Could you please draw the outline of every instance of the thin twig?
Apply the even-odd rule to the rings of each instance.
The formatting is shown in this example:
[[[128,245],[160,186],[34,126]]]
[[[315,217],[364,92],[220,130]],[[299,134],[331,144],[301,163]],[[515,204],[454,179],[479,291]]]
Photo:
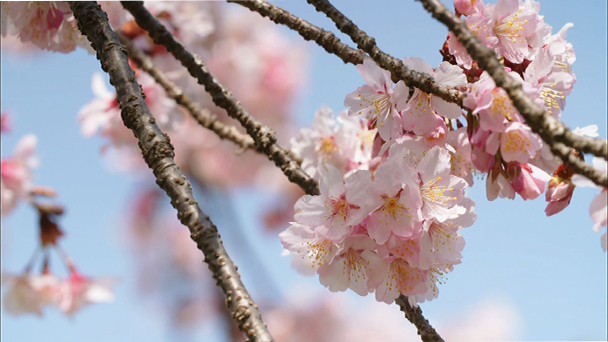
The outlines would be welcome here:
[[[404,65],[403,61],[389,55],[378,48],[374,38],[369,36],[349,19],[326,0],[306,0],[311,4],[315,6],[316,10],[325,14],[335,23],[337,28],[342,32],[348,35],[358,47],[365,52],[382,68],[389,71],[394,75],[396,75],[398,80],[403,80],[406,85],[418,88],[426,93],[435,95],[449,102],[455,103],[463,108],[463,99],[467,96],[464,92],[454,88],[437,84],[432,76],[425,73],[415,71],[408,68]]]
[[[140,27],[147,31],[156,44],[162,45],[178,60],[186,67],[192,76],[197,79],[198,83],[203,85],[217,106],[225,109],[228,115],[238,120],[254,140],[257,151],[265,154],[280,168],[290,181],[300,186],[307,193],[313,195],[319,194],[317,182],[300,168],[298,164],[292,157],[290,153],[277,144],[275,135],[273,131],[253,117],[246,109],[210,72],[205,64],[199,56],[194,56],[144,7],[142,2],[134,1],[123,1],[121,5],[132,14]]]
[[[535,104],[532,99],[525,94],[520,83],[509,76],[497,58],[494,51],[483,44],[478,39],[468,28],[465,22],[450,11],[439,0],[417,0],[421,2],[425,9],[431,13],[433,17],[443,23],[454,33],[456,37],[464,46],[469,54],[494,80],[497,86],[503,88],[507,93],[513,104],[534,132],[538,134],[550,147],[553,153],[576,172],[588,178],[598,185],[608,188],[608,177],[575,156],[571,152],[571,147],[584,153],[590,153],[608,160],[608,148],[605,139],[594,139],[580,136],[571,132],[565,124],[551,116],[541,107]]]
[[[129,65],[126,52],[108,23],[107,16],[95,2],[69,2],[81,32],[90,40],[104,71],[110,74],[110,82],[116,89],[118,102],[121,109],[121,116],[125,125],[132,130],[137,139],[144,159],[155,175],[158,185],[170,196],[172,205],[178,210],[178,219],[190,229],[192,239],[196,242],[199,249],[203,252],[214,277],[226,296],[226,304],[239,327],[251,341],[273,341],[272,337],[268,331],[259,311],[242,282],[234,264],[225,250],[216,227],[202,211],[193,195],[191,185],[175,163],[173,149],[168,137],[158,127],[144,100],[144,94]]]
[[[202,126],[213,131],[220,138],[232,141],[244,150],[254,148],[254,140],[249,136],[241,133],[234,126],[228,125],[218,121],[218,117],[206,109],[201,109],[199,105],[192,100],[184,91],[170,80],[159,68],[155,66],[151,58],[138,48],[121,32],[117,32],[117,36],[123,45],[127,50],[129,57],[136,65],[150,75],[159,84],[164,88],[168,96],[175,100],[179,104],[189,111],[195,120]]]

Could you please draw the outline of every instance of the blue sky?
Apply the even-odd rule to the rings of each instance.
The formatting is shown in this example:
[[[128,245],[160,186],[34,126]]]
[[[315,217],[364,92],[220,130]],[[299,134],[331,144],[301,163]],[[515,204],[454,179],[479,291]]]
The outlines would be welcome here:
[[[92,275],[112,275],[124,280],[116,286],[116,303],[93,305],[69,320],[56,311],[49,311],[44,318],[8,316],[2,309],[2,337],[9,341],[73,341],[85,339],[91,341],[164,341],[168,339],[163,321],[135,291],[133,264],[121,222],[121,216],[133,190],[140,185],[139,178],[109,171],[99,152],[102,140],[82,138],[76,116],[78,110],[92,99],[91,75],[101,69],[95,57],[81,50],[67,55],[46,53],[28,60],[2,53],[2,108],[14,111],[13,132],[2,136],[2,157],[9,155],[18,139],[26,133],[36,133],[41,166],[35,171],[35,183],[53,186],[60,194],[58,201],[68,208],[61,222],[67,234],[62,244],[84,273]],[[421,305],[430,322],[461,312],[483,298],[502,298],[512,303],[522,317],[520,340],[606,340],[606,254],[600,249],[599,234],[593,233],[588,211],[589,203],[598,190],[577,188],[571,205],[561,213],[549,218],[544,215],[545,202],[540,198],[534,201],[486,200],[484,182],[477,182],[468,195],[477,202],[478,221],[462,233],[467,241],[463,261],[449,276],[438,299]],[[601,137],[606,138],[606,2],[543,1],[540,10],[555,32],[568,22],[575,23],[568,33],[568,39],[574,46],[578,58],[574,68],[578,81],[567,102],[562,118],[571,128],[597,123]],[[427,14],[417,2],[336,1],[335,5],[375,39],[381,49],[399,58],[418,56],[435,66],[442,60],[438,51],[448,31]],[[297,121],[302,127],[310,125],[314,111],[324,103],[336,111],[342,110],[344,96],[364,82],[353,66],[345,64],[312,43],[306,43],[311,56],[308,86],[296,107]],[[248,233],[284,294],[297,281],[306,281],[310,286],[325,291],[315,278],[304,279],[289,267],[289,261],[280,257],[281,248],[277,237],[261,233],[260,213],[273,198],[258,189],[238,189],[231,194],[240,222],[246,223]],[[10,217],[2,220],[2,270],[16,272],[22,269],[37,244],[35,212],[22,204]],[[277,4],[313,23],[336,32],[334,24],[302,1],[282,1]],[[245,269],[243,277],[246,284],[257,283]],[[237,242],[227,234],[223,234],[228,249]],[[218,217],[217,222],[220,230],[231,221]],[[237,263],[248,257],[234,252]],[[346,36],[338,34],[342,40],[352,45]],[[374,301],[373,297],[365,297],[364,302]],[[253,287],[254,294],[264,291]],[[54,268],[61,269],[56,259]]]

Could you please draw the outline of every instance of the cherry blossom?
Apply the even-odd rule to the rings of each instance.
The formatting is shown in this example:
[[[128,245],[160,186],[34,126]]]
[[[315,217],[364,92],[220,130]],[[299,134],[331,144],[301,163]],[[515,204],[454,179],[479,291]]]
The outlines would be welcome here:
[[[331,165],[319,166],[320,181],[319,183],[321,195],[317,196],[304,195],[295,205],[296,213],[295,217],[298,222],[311,225],[320,225],[314,231],[334,241],[339,241],[352,231],[353,226],[361,222],[367,213],[368,207],[368,193],[371,180],[369,171],[359,170],[352,174],[344,182],[339,171]]]
[[[408,101],[406,106],[403,111],[403,128],[416,134],[421,135],[433,130],[443,123],[443,119],[437,116],[444,117],[448,119],[455,119],[462,115],[462,111],[458,105],[446,101],[434,95],[428,94],[423,92],[419,89],[415,89],[414,93]],[[428,73],[433,76],[437,84],[453,87],[466,84],[467,82],[466,77],[463,73],[461,68],[445,62],[441,63],[435,71],[434,69],[420,58],[416,57],[403,59],[404,64],[409,68],[416,71]]]
[[[0,166],[0,186],[2,190],[1,201],[1,208],[2,216],[9,214],[15,207],[19,201],[28,197],[28,193],[32,185],[31,180],[32,177],[31,170],[39,165],[39,161],[35,154],[37,139],[35,135],[30,134],[25,136],[20,139],[15,148],[12,156],[2,159]]]
[[[338,246],[330,240],[316,234],[311,227],[294,222],[287,230],[279,234],[283,246],[289,253],[295,255],[292,259],[292,265],[295,269],[304,274],[314,274],[318,269],[321,266],[332,261],[338,251]]]
[[[71,315],[86,305],[92,303],[107,302],[111,302],[115,299],[113,293],[110,288],[112,281],[109,279],[98,279],[94,280],[90,278],[81,275],[78,271],[72,270],[69,277],[61,283],[60,290],[59,300],[58,304],[61,310],[67,315]]]
[[[376,63],[367,58],[362,64],[357,65],[357,70],[360,72],[367,84],[358,88],[353,92],[347,95],[343,105],[349,108],[349,115],[361,115],[366,119],[374,122],[382,139],[387,140],[399,137],[402,131],[402,124],[399,112],[404,109],[408,94],[409,89],[401,80],[396,84],[394,89],[389,72],[380,68]]]
[[[329,288],[331,292],[341,291],[345,291],[349,288],[359,295],[364,296],[370,291],[369,284],[379,284],[388,270],[388,264],[372,250],[376,246],[375,242],[368,237],[363,235],[354,235],[346,238],[338,255],[329,263],[322,265],[319,269],[319,276],[320,283]]]
[[[58,299],[58,287],[60,283],[59,279],[50,274],[34,275],[27,273],[16,275],[3,272],[2,277],[2,283],[9,286],[4,295],[4,307],[7,312],[12,315],[17,315],[33,313],[39,316],[43,315],[42,309],[47,305],[56,303]]]

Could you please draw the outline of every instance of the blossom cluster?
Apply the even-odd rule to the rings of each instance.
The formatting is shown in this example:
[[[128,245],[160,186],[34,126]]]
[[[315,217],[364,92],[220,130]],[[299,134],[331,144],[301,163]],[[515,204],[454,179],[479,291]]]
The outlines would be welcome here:
[[[56,306],[67,315],[71,315],[87,304],[91,303],[112,301],[114,297],[110,287],[113,281],[109,279],[93,279],[80,273],[74,263],[58,245],[59,238],[64,235],[55,221],[57,216],[63,214],[63,208],[54,204],[40,204],[38,197],[56,197],[56,191],[51,188],[34,184],[32,170],[40,164],[36,152],[37,137],[31,133],[20,139],[12,155],[2,159],[0,166],[1,201],[0,206],[3,218],[12,213],[19,202],[24,201],[33,206],[38,211],[40,228],[39,232],[40,244],[34,252],[33,256],[26,266],[24,272],[17,274],[2,271],[2,285],[6,287],[3,303],[7,312],[12,315],[31,314],[42,316],[44,307]],[[55,248],[70,271],[68,277],[62,279],[53,274],[49,266],[49,251]],[[4,133],[10,131],[8,111],[2,112],[0,130]],[[37,259],[43,252],[42,271],[35,275],[32,270]]]
[[[564,166],[525,122],[504,90],[496,86],[492,78],[480,70],[451,32],[442,51],[444,59],[435,69],[419,57],[406,58],[402,61],[408,68],[432,76],[438,85],[460,89],[466,92],[463,108],[419,89],[411,89],[402,81],[393,84],[390,73],[368,59],[356,67],[366,83],[345,97],[344,104],[348,109],[334,119],[330,110],[322,106],[315,115],[312,129],[304,129],[291,141],[292,151],[302,158],[302,168],[319,180],[320,196],[302,196],[295,204],[295,221],[281,235],[283,247],[291,254],[294,268],[305,274],[317,273],[321,283],[332,291],[344,291],[349,288],[362,296],[375,291],[376,300],[391,303],[399,294],[407,296],[412,304],[438,297],[437,285],[461,260],[464,240],[459,231],[475,222],[474,201],[465,197],[465,189],[473,184],[475,178],[485,178],[487,198],[491,201],[499,197],[513,199],[518,195],[525,200],[539,198],[553,174],[559,173],[563,177],[553,181],[547,194],[547,215],[552,215],[564,209],[570,201],[573,186],[568,186],[572,173],[563,173]],[[485,4],[481,1],[455,1],[456,12],[466,16],[465,22],[484,44],[496,51],[509,75],[521,83],[525,92],[555,118],[559,118],[576,81],[572,68],[575,57],[572,45],[566,41],[566,32],[573,24],[567,24],[555,35],[539,14],[540,4],[532,0],[498,0],[497,4]],[[597,225],[606,225],[604,195],[603,212],[592,203],[592,216]],[[577,131],[591,136],[594,130],[592,126]]]

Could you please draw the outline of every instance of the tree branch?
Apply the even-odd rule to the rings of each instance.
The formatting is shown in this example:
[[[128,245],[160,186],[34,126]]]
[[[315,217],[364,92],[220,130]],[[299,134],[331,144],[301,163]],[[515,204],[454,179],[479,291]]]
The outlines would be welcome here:
[[[338,56],[345,63],[350,63],[355,65],[362,64],[367,55],[362,50],[354,49],[343,43],[334,34],[304,20],[290,13],[284,9],[264,1],[248,0],[226,0],[229,2],[238,4],[260,14],[262,17],[267,17],[275,23],[284,25],[297,32],[307,41],[313,41],[323,48],[329,53]],[[395,82],[399,80],[395,75],[393,75]]]
[[[129,66],[126,52],[108,23],[106,15],[95,2],[69,2],[81,32],[90,40],[104,71],[110,74],[110,83],[115,86],[124,124],[131,129],[138,140],[144,159],[155,175],[158,185],[170,196],[172,205],[178,210],[178,219],[190,229],[192,239],[196,242],[199,249],[203,252],[214,277],[226,296],[226,304],[237,324],[250,341],[273,341],[272,337],[268,331],[259,311],[242,282],[234,264],[225,250],[216,227],[202,211],[192,193],[191,185],[175,163],[173,149],[168,137],[158,127],[144,100],[144,95],[140,85],[136,82],[133,71]]]
[[[360,49],[364,51],[382,68],[389,71],[396,76],[398,80],[403,80],[406,85],[416,87],[426,93],[435,95],[449,102],[455,103],[463,108],[463,99],[467,96],[464,92],[454,88],[437,84],[432,76],[427,74],[411,70],[404,65],[403,61],[389,55],[378,48],[374,38],[369,36],[331,4],[325,0],[307,0],[311,4],[315,6],[316,10],[325,14],[335,23],[337,28],[342,32],[348,35],[357,45]]]
[[[255,148],[253,139],[249,136],[241,133],[233,126],[227,125],[219,121],[217,116],[213,114],[207,109],[201,109],[199,105],[193,101],[183,90],[168,79],[164,72],[154,65],[152,59],[148,56],[140,49],[135,46],[131,41],[120,32],[116,32],[120,41],[127,50],[129,58],[140,68],[154,78],[154,80],[164,88],[168,96],[189,111],[195,120],[202,126],[213,131],[222,139],[230,140],[242,148],[243,150]]]
[[[511,78],[497,58],[493,50],[483,45],[475,35],[471,32],[463,21],[450,11],[438,0],[417,0],[421,2],[425,9],[431,13],[433,17],[443,23],[454,33],[456,37],[464,46],[471,57],[478,62],[479,66],[488,72],[498,86],[504,89],[516,108],[534,132],[538,134],[550,147],[553,153],[576,172],[588,178],[598,185],[608,188],[608,177],[587,164],[572,154],[570,146],[584,153],[590,153],[608,160],[608,148],[605,139],[595,139],[579,136],[570,131],[565,124],[549,115],[543,108],[535,104],[532,99],[525,94],[520,83]]]
[[[239,121],[254,140],[257,151],[265,154],[280,168],[290,181],[298,185],[307,193],[313,195],[319,194],[317,182],[307,174],[301,170],[299,166],[290,153],[277,144],[275,134],[269,127],[265,126],[251,115],[232,94],[229,90],[224,87],[210,72],[205,64],[199,56],[194,56],[145,8],[142,2],[132,1],[125,1],[121,4],[133,15],[138,25],[147,31],[156,44],[162,45],[178,60],[186,67],[192,76],[197,79],[198,83],[204,86],[216,105],[226,110],[229,115]]]
[[[406,318],[415,325],[418,329],[418,333],[423,341],[428,342],[442,342],[444,341],[441,337],[436,331],[424,317],[422,311],[419,307],[412,307],[408,300],[405,296],[402,295],[395,300],[395,301],[400,307],[405,314]]]

